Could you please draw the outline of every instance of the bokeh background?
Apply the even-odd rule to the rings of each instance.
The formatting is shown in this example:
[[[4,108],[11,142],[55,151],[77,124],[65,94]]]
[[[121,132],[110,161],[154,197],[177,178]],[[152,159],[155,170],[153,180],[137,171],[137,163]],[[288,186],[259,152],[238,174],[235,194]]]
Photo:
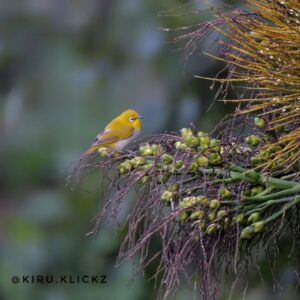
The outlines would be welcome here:
[[[179,129],[192,123],[203,130],[211,130],[226,112],[232,111],[232,106],[216,103],[208,110],[214,96],[210,82],[194,78],[193,75],[214,76],[221,66],[209,58],[199,55],[199,50],[187,58],[183,43],[175,43],[174,39],[181,31],[164,31],[159,28],[174,28],[200,22],[210,17],[209,11],[194,16],[180,16],[180,12],[171,10],[186,2],[175,0],[72,0],[0,0],[0,115],[1,119],[0,180],[0,299],[41,299],[45,300],[84,299],[153,299],[157,296],[152,283],[148,281],[151,274],[138,275],[132,282],[132,265],[128,262],[115,269],[115,259],[125,232],[108,225],[96,239],[84,237],[93,228],[92,220],[101,205],[101,174],[92,175],[73,190],[64,186],[69,170],[67,166],[83,152],[106,123],[125,109],[134,108],[144,116],[143,136]],[[92,275],[107,274],[107,284],[70,284],[66,285],[44,284],[11,284],[12,275]],[[193,292],[187,288],[179,291],[178,299],[190,299]],[[168,10],[175,16],[161,16],[161,12]],[[199,8],[201,4],[194,2],[194,7]]]

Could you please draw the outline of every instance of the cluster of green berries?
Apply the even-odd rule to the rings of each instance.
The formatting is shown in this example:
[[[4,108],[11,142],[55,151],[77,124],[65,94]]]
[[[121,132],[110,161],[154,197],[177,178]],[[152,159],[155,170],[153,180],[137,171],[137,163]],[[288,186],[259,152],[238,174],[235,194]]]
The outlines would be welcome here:
[[[254,134],[250,135],[245,138],[245,142],[251,147],[260,146],[255,153],[250,159],[251,164],[255,167],[261,165],[268,165],[272,169],[276,168],[280,166],[284,166],[285,162],[288,162],[290,157],[297,155],[298,148],[293,151],[289,151],[282,155],[282,150],[287,146],[287,142],[276,142],[276,139],[266,132],[266,122],[263,118],[255,117],[254,120],[254,125],[260,129],[263,135],[263,138]],[[286,134],[286,131],[282,128],[278,127],[276,132],[280,135]],[[294,165],[299,164],[300,168],[300,162],[294,161]]]
[[[125,174],[141,166],[143,166],[144,171],[147,167],[150,167],[148,163],[146,161],[144,157],[140,156],[136,156],[135,158],[129,159],[124,160],[119,166],[119,170],[120,174]],[[152,165],[151,166],[152,168]]]
[[[213,234],[222,228],[223,229],[231,228],[237,225],[241,227],[241,232],[240,237],[243,239],[252,239],[255,233],[263,232],[264,227],[264,222],[261,213],[257,212],[253,212],[249,213],[235,210],[232,206],[228,205],[228,201],[233,198],[233,194],[228,187],[220,187],[218,193],[218,198],[209,199],[208,197],[203,195],[193,196],[186,196],[180,199],[179,196],[183,192],[179,193],[179,184],[173,184],[161,192],[161,202],[166,206],[178,207],[181,211],[176,220],[181,224],[190,224],[193,228],[197,227],[205,234]],[[256,186],[249,190],[251,196],[254,196],[263,191],[263,186]]]
[[[264,151],[260,150],[264,141],[261,137],[254,135],[247,136],[244,141],[248,144],[245,148],[244,144],[222,145],[220,140],[210,137],[207,133],[200,131],[195,133],[189,128],[181,128],[181,138],[173,144],[173,150],[167,151],[162,145],[156,144],[145,144],[140,146],[135,157],[122,161],[119,166],[119,172],[122,175],[135,171],[142,176],[139,182],[143,185],[150,181],[154,181],[162,185],[162,189],[160,198],[162,205],[181,210],[176,220],[182,224],[190,224],[194,228],[198,228],[205,234],[213,234],[219,230],[228,228],[239,225],[241,229],[241,239],[248,239],[253,238],[254,234],[263,231],[264,223],[261,219],[260,213],[254,212],[248,214],[247,210],[239,209],[237,210],[235,205],[231,205],[230,202],[235,200],[234,194],[228,186],[222,183],[214,197],[211,199],[204,195],[193,195],[193,192],[189,192],[189,188],[176,182],[176,176],[184,174],[200,174],[206,169],[220,168],[222,165],[224,153],[231,155],[238,155],[244,153],[248,147],[253,154],[252,148],[257,150],[251,160],[255,166],[255,158],[259,157],[260,161],[268,158]],[[265,186],[260,185],[260,174],[253,170],[243,173],[248,179],[248,184],[240,198],[242,209],[244,200],[248,197],[253,197],[261,193],[265,190]],[[254,122],[257,127],[264,129],[266,125],[265,121],[260,118],[255,118]],[[107,155],[107,151],[102,150],[100,154],[104,156]],[[281,151],[278,147],[272,151]]]
[[[222,150],[221,141],[218,139],[211,138],[206,132],[200,131],[195,135],[190,128],[181,128],[181,136],[182,140],[175,142],[174,146],[176,150],[183,151],[193,151],[195,154],[193,162],[190,164],[189,169],[190,172],[196,172],[199,167],[206,167],[210,165],[219,165],[222,161],[222,154],[221,156]]]

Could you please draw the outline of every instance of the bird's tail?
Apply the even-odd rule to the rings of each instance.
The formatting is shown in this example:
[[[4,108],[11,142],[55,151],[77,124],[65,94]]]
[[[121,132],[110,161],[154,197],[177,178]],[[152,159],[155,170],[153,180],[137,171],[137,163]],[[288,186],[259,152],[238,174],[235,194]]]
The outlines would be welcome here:
[[[99,146],[92,146],[86,150],[82,155],[81,153],[81,158],[85,158],[90,155],[92,154],[99,149]]]

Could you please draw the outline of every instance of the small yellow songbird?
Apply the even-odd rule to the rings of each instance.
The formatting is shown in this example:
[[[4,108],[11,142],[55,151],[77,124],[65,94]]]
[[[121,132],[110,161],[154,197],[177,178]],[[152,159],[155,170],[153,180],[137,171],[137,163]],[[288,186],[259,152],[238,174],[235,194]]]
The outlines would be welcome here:
[[[82,154],[85,156],[93,153],[99,149],[106,147],[112,150],[116,150],[117,151],[122,149],[134,139],[139,135],[141,128],[141,120],[139,120],[143,117],[139,115],[135,110],[130,109],[125,111],[109,123],[102,132],[99,133],[90,147]]]

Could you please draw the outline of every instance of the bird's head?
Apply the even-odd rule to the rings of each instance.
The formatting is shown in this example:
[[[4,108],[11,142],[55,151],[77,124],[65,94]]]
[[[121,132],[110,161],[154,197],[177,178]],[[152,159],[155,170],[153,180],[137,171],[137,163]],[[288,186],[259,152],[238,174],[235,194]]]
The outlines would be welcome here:
[[[136,129],[140,129],[141,127],[141,120],[139,120],[143,117],[139,115],[135,110],[130,109],[125,111],[119,116],[119,121],[123,124],[131,127]]]

